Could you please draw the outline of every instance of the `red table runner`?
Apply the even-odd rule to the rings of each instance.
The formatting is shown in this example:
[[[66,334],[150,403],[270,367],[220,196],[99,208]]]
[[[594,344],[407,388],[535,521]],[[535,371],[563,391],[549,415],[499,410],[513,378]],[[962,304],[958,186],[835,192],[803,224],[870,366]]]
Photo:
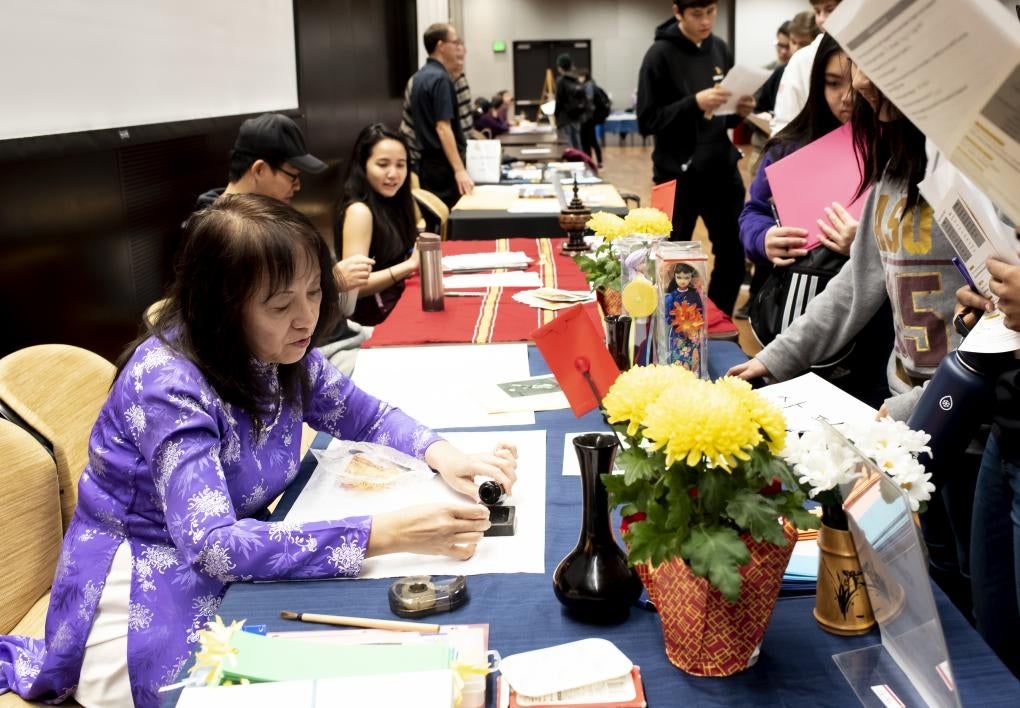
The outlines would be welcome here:
[[[484,295],[475,297],[445,297],[442,312],[423,312],[421,308],[420,276],[415,275],[405,280],[405,292],[385,322],[376,327],[371,338],[361,346],[368,347],[441,343],[480,343],[529,341],[531,331],[555,318],[556,312],[527,306],[512,300],[512,296],[519,288],[494,287],[486,289]],[[443,255],[450,255],[490,251],[499,252],[521,251],[534,260],[528,269],[537,271],[543,287],[554,287],[568,290],[584,290],[588,287],[583,275],[571,258],[560,253],[560,245],[567,239],[529,238],[515,238],[490,241],[446,241],[442,243]],[[709,301],[708,306],[708,320],[711,333],[734,331],[736,326]],[[584,305],[596,322],[600,319],[596,302]]]

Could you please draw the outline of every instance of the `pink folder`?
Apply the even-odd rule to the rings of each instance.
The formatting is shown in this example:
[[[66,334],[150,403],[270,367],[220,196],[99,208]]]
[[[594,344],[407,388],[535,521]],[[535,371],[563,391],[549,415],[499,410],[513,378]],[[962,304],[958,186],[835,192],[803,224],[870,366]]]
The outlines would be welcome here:
[[[833,201],[841,203],[856,220],[860,218],[867,192],[856,200],[852,199],[861,180],[861,167],[853,146],[850,124],[846,124],[765,168],[780,224],[807,229],[809,233],[806,247],[810,249],[820,245],[817,219],[828,221],[824,211]]]

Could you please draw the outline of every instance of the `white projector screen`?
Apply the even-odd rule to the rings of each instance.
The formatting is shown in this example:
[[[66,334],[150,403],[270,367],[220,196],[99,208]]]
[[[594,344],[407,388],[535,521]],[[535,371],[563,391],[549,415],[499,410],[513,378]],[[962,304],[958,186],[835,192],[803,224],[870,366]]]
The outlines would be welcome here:
[[[0,140],[298,108],[293,6],[290,0],[2,0],[0,27],[0,100]]]

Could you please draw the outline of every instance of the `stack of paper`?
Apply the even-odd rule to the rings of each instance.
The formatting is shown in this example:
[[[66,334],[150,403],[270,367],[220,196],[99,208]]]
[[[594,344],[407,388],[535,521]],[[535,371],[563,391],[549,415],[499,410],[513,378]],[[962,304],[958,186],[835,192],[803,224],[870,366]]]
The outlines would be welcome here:
[[[591,638],[506,657],[501,661],[500,706],[540,708],[546,706],[600,706],[604,708],[642,708],[646,705],[639,669],[611,642],[605,639]]]
[[[782,578],[781,592],[785,595],[814,594],[817,583],[817,575],[819,559],[818,554],[818,532],[814,530],[800,531],[791,559]]]
[[[513,294],[512,298],[517,302],[536,308],[556,311],[568,307],[574,304],[595,301],[595,294],[590,291],[572,291],[555,288],[539,288]]]
[[[512,251],[510,252],[486,252],[472,253],[444,256],[442,262],[444,272],[466,272],[496,269],[521,269],[526,268],[534,261],[522,251]]]

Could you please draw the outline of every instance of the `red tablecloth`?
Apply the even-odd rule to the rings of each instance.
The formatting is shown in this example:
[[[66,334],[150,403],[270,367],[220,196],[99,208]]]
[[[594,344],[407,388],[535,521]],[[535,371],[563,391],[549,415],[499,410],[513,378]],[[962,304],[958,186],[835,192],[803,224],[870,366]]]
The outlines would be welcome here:
[[[362,347],[370,347],[435,343],[479,343],[529,341],[531,331],[555,318],[556,312],[526,306],[512,300],[512,294],[520,289],[496,287],[487,289],[482,297],[446,297],[442,312],[423,312],[421,308],[420,277],[414,276],[407,279],[405,292],[385,322],[376,327],[372,336]],[[491,241],[447,241],[442,244],[443,255],[483,252],[489,250],[498,252],[521,251],[533,259],[530,269],[538,272],[543,286],[572,290],[584,290],[588,287],[582,274],[570,257],[561,255],[560,246],[566,239],[528,238],[514,238]],[[708,318],[710,334],[737,330],[729,319],[709,301]],[[600,319],[595,302],[585,305],[596,320]]]

